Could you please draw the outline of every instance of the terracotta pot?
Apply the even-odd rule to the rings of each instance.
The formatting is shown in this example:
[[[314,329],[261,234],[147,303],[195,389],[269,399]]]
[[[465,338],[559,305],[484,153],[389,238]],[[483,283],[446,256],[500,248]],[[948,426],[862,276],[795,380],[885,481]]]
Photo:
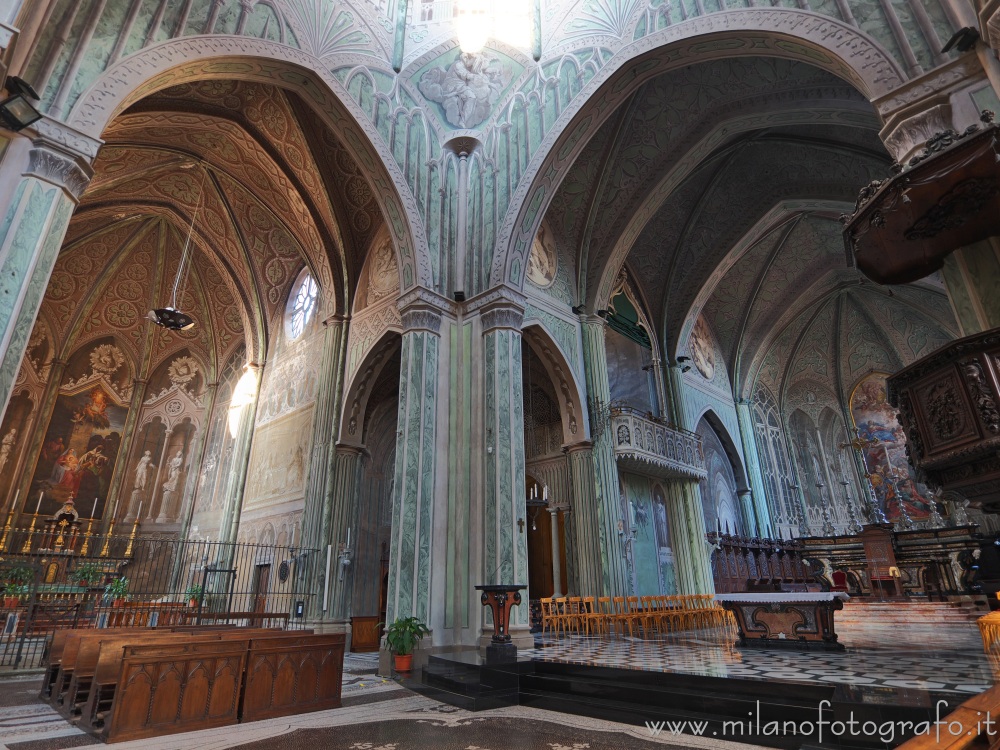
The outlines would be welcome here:
[[[394,664],[396,672],[409,672],[412,667],[412,654],[401,655],[397,654],[394,657]]]
[[[123,606],[126,600],[122,598],[121,599],[117,599],[113,600],[112,605],[113,608],[119,608]]]
[[[4,607],[8,609],[14,609],[18,607],[20,603],[19,597],[13,596],[5,596],[3,600],[4,602]]]
[[[194,598],[188,600],[188,607],[193,609],[198,607],[198,600]]]

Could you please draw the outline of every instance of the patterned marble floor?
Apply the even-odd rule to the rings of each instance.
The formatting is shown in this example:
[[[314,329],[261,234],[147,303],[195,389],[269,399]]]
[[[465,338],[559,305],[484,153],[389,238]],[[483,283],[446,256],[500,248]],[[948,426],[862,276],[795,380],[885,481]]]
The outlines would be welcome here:
[[[519,653],[542,660],[652,671],[673,672],[718,677],[812,683],[821,682],[860,686],[907,688],[976,695],[1000,680],[1000,661],[983,654],[981,642],[958,640],[959,649],[932,649],[907,641],[906,633],[897,633],[890,648],[850,648],[843,652],[807,652],[735,647],[730,637],[723,632],[700,631],[694,633],[649,640],[629,637],[593,638],[570,636],[559,638],[550,636],[536,637],[536,648]]]
[[[765,750],[757,746],[692,735],[650,731],[646,726],[637,726],[517,706],[474,713],[446,705],[403,689],[397,683],[374,681],[345,696],[343,708],[214,729],[116,744],[116,750],[301,750],[304,746],[337,750],[663,750]],[[29,705],[0,707],[0,750],[62,750],[99,743],[67,724],[57,713],[36,699]],[[27,692],[29,683],[37,696],[39,678],[35,676],[16,687],[19,680],[0,680],[0,694]],[[508,736],[513,726],[523,729],[513,740]]]

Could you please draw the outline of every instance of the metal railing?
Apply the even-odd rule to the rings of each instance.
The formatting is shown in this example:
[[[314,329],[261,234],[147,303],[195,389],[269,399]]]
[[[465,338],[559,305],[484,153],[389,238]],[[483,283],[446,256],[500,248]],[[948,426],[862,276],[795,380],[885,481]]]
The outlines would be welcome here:
[[[64,527],[62,535],[46,535],[35,528],[19,529],[6,527],[0,542],[0,670],[40,667],[51,635],[58,628],[154,627],[172,625],[228,622],[233,624],[301,628],[313,594],[305,591],[306,562],[313,552],[304,548],[178,539],[132,533],[88,534]]]

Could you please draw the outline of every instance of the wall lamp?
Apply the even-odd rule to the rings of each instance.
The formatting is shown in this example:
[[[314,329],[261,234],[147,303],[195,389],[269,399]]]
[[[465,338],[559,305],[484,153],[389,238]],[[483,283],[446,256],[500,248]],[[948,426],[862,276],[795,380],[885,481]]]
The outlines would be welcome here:
[[[5,88],[12,95],[0,102],[0,120],[12,130],[16,132],[24,129],[43,117],[27,99],[39,100],[39,96],[29,84],[14,76],[6,78]]]

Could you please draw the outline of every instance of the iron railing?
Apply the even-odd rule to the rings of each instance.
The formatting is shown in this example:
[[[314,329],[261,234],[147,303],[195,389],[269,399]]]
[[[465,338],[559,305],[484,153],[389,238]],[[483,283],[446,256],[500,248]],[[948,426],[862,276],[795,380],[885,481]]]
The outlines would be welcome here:
[[[313,595],[305,590],[306,564],[315,552],[303,548],[169,538],[131,533],[88,534],[70,526],[46,536],[36,528],[4,528],[0,546],[0,670],[40,667],[51,634],[58,628],[152,627],[170,625],[230,622],[234,624],[301,628]]]

